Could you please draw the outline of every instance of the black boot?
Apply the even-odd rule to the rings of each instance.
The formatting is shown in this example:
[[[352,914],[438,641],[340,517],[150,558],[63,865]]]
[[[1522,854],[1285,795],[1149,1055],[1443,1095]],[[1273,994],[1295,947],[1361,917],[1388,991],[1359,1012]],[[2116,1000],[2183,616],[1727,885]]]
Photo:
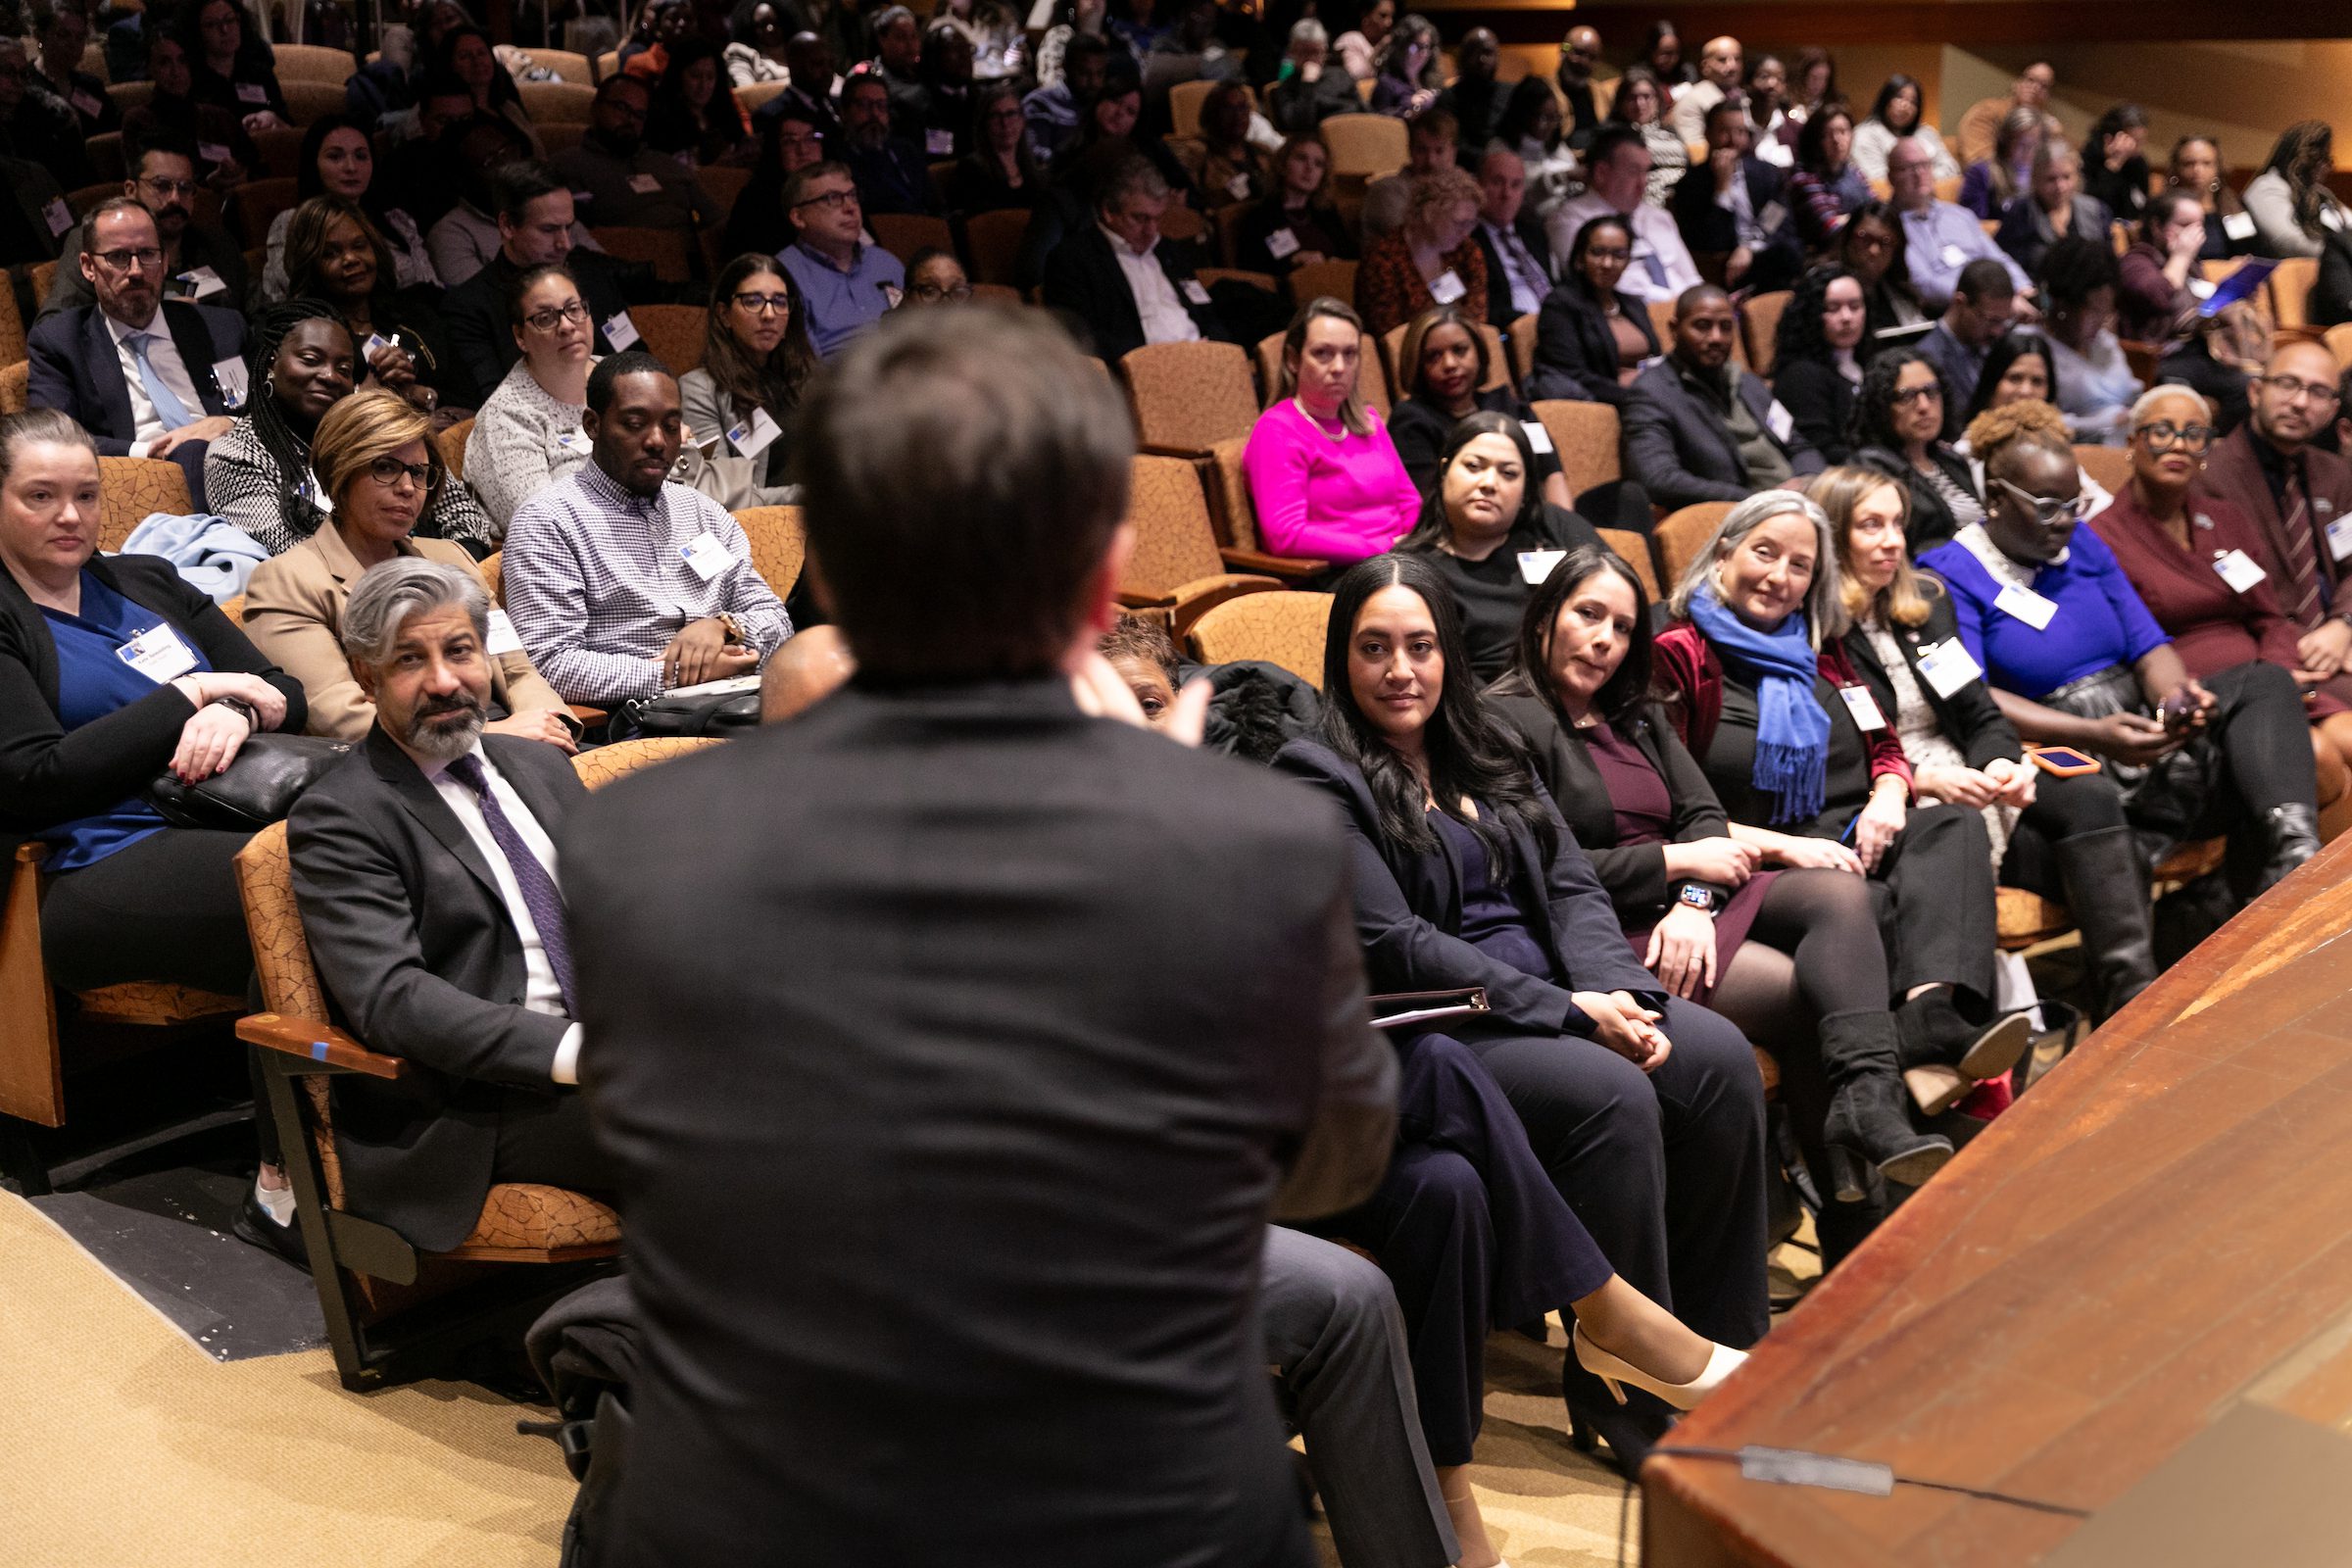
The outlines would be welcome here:
[[[2031,1021],[2025,1013],[2006,1013],[1987,1025],[1971,1021],[1961,1010],[1954,988],[1940,984],[1904,1003],[1895,1012],[1898,1060],[1906,1084],[1925,1115],[1936,1116],[1966,1096],[1976,1083],[2010,1071],[2031,1042]]]
[[[2254,888],[2256,896],[2272,887],[2318,853],[2317,811],[2314,806],[2295,803],[2273,807],[2264,813],[2260,823],[2265,858]]]
[[[2091,982],[2093,1023],[2102,1023],[2152,983],[2156,973],[2147,869],[2132,828],[2117,826],[2058,841],[2054,854],[2071,909],[2082,936]]]
[[[1825,1016],[1820,1025],[1820,1053],[1832,1096],[1822,1137],[1829,1150],[1835,1200],[1840,1202],[1859,1202],[1869,1192],[1865,1164],[1876,1166],[1888,1178],[1916,1188],[1950,1158],[1954,1150],[1946,1138],[1918,1131],[1909,1120],[1899,1080],[1895,1029],[1891,1015],[1884,1011],[1855,1011]]]

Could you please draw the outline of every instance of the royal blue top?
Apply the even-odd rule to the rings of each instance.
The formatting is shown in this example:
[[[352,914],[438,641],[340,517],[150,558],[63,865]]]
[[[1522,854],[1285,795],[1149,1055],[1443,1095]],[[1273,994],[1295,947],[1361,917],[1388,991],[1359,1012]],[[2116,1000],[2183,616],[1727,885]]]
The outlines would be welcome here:
[[[2063,562],[2043,564],[2032,579],[2032,590],[2059,607],[2041,631],[1994,605],[2003,586],[1960,541],[1948,541],[1920,557],[1919,565],[1936,572],[1949,587],[1962,641],[1995,688],[2037,699],[2080,678],[2117,664],[2130,664],[2170,640],[2156,623],[2105,543],[2088,527],[2077,526]]]

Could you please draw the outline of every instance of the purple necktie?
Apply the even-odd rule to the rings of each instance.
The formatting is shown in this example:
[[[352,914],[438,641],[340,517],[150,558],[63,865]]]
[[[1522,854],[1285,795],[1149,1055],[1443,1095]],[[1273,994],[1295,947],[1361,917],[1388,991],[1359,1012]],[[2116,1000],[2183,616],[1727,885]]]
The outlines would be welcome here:
[[[470,753],[449,763],[445,771],[476,795],[490,832],[510,866],[540,938],[541,944],[562,995],[566,1017],[573,1015],[572,968],[564,922],[564,907],[562,896],[549,872],[513,824],[494,796],[479,757]]]

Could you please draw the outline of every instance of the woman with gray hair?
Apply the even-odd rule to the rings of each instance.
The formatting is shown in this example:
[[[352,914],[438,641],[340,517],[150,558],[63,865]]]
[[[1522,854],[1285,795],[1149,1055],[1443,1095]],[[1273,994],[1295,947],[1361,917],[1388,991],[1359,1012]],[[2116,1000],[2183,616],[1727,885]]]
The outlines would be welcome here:
[[[1677,622],[1655,640],[1658,681],[1667,711],[1727,810],[1734,837],[1760,849],[1765,865],[1830,867],[1867,876],[1894,938],[1888,954],[1903,1067],[1923,1109],[1941,1110],[1971,1084],[2006,1073],[2022,1054],[2029,1032],[2023,1016],[1994,1020],[1996,910],[1990,853],[1982,816],[1964,806],[1913,803],[1912,772],[1893,726],[1846,657],[1837,543],[1822,509],[1796,491],[1768,490],[1736,504],[1677,585],[1668,606]]]

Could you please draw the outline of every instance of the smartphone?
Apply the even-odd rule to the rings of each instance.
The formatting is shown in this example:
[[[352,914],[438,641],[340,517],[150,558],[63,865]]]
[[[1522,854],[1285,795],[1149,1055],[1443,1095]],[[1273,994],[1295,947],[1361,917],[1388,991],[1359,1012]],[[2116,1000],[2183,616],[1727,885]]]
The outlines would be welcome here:
[[[2074,777],[2099,771],[2102,765],[2098,760],[2077,749],[2059,746],[2031,746],[2026,749],[2026,758],[2042,770],[2058,777]]]
[[[2158,706],[2157,716],[2167,730],[2176,734],[2185,733],[2191,728],[2200,710],[2195,695],[2184,688],[2168,697]]]

